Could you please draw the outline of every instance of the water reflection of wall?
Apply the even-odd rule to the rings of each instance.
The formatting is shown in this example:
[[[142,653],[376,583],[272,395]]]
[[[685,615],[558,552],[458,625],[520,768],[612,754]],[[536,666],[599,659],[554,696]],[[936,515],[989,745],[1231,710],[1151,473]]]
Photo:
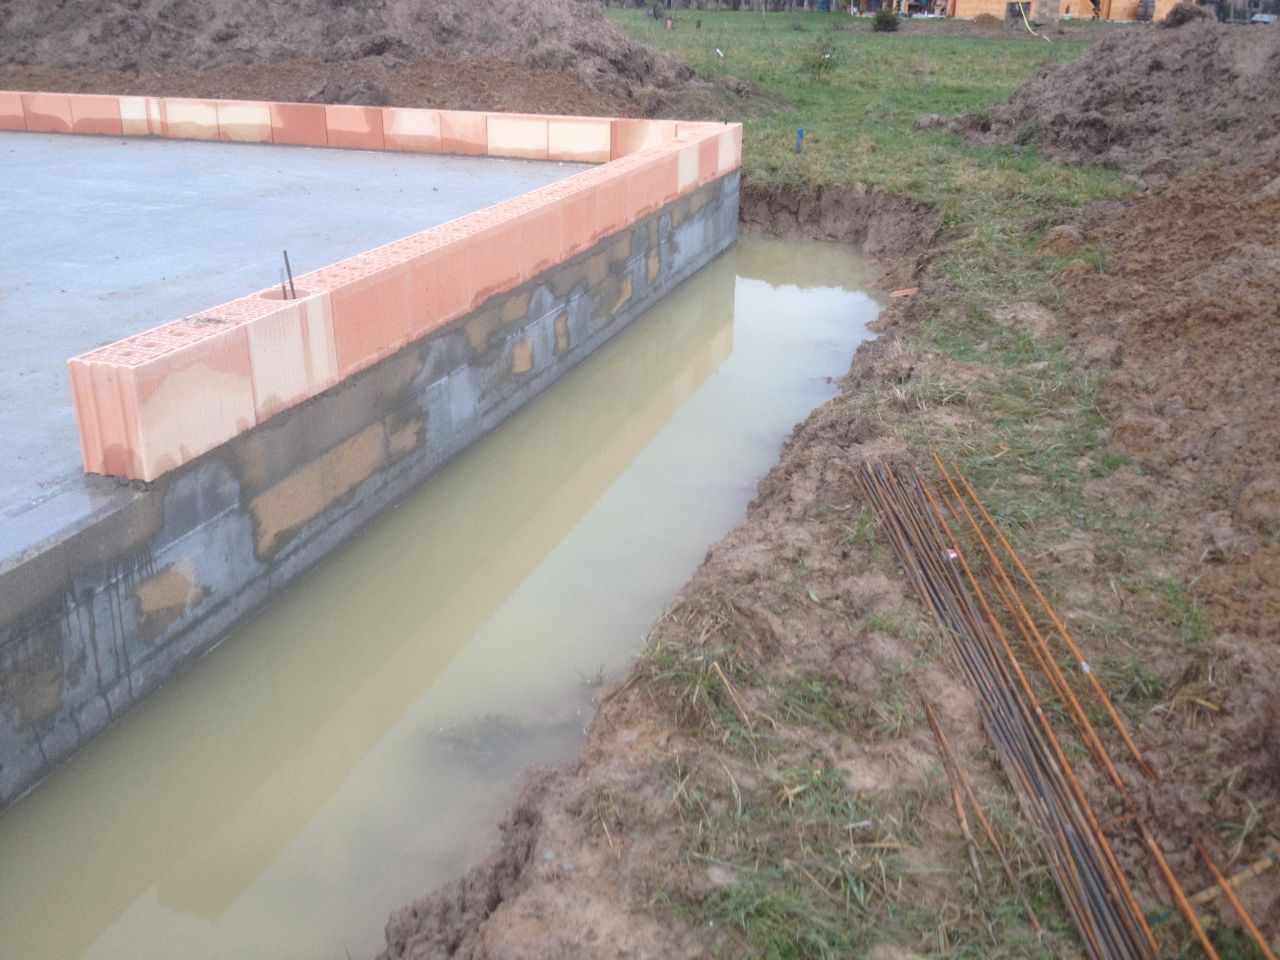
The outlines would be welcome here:
[[[647,317],[490,438],[436,476],[427,487],[285,595],[199,667],[175,682],[43,786],[36,803],[18,803],[0,822],[0,951],[30,958],[79,956],[145,889],[157,884],[164,904],[205,919],[218,918],[308,820],[396,719],[732,350],[733,253],[707,267]],[[51,923],[46,906],[68,904],[65,914]]]

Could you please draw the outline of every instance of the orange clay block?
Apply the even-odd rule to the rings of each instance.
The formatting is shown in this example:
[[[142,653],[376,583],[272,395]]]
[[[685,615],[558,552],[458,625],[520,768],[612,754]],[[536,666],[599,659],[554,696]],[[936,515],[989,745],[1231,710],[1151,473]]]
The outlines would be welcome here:
[[[215,104],[219,131],[219,138],[224,141],[267,143],[272,142],[273,127],[270,106],[267,102],[242,101],[220,101]]]
[[[720,123],[706,122],[676,122],[676,137],[680,139],[689,139],[700,140],[707,136],[714,135],[722,131],[724,124]]]
[[[631,223],[628,205],[629,170],[617,166],[622,161],[615,161],[607,167],[599,168],[605,175],[597,187],[597,239],[611,235],[623,229]]]
[[[700,140],[699,181],[702,185],[716,180],[719,163],[719,145],[717,137],[713,136]]]
[[[517,219],[509,213],[494,207],[474,214],[470,218],[477,228],[470,241],[470,255],[473,301],[473,306],[478,306],[495,294],[514,288],[526,279],[522,269],[521,233]]]
[[[656,146],[676,136],[676,125],[674,121],[657,120],[615,119],[612,123],[612,141],[611,158],[615,159],[627,156],[649,147]]]
[[[242,325],[189,318],[165,325],[69,361],[86,470],[150,481],[252,427],[255,421],[247,339]]]
[[[382,108],[344,105],[325,105],[325,112],[329,146],[352,149],[380,150],[384,149],[383,122]]]
[[[487,118],[487,152],[489,156],[545,160],[548,156],[548,119],[544,116],[490,113]]]
[[[441,128],[439,112],[434,110],[405,108],[383,108],[384,141],[386,150],[437,153],[441,152]]]
[[[16,92],[0,91],[0,130],[13,131],[22,131],[26,129],[25,113],[23,107],[21,94]]]
[[[48,132],[69,133],[73,130],[69,98],[66,94],[31,93],[21,95],[25,115],[26,129],[32,132]]]
[[[470,312],[474,303],[469,244],[470,231],[447,224],[418,235],[418,251],[409,261],[410,315],[410,336],[415,340]]]
[[[164,122],[164,135],[171,138],[203,140],[217,140],[219,136],[218,121],[216,104],[212,101],[169,98],[165,98],[162,102]]]
[[[299,299],[282,301],[278,290],[271,290],[272,298],[261,296],[252,298],[271,307],[266,313],[246,324],[257,422],[261,423],[275,414],[320,393],[338,381],[337,356],[332,320],[332,300],[327,291],[309,295],[299,289]]]
[[[136,136],[163,135],[159,99],[142,97],[120,97],[118,100],[122,124],[122,133],[126,136]]]
[[[612,121],[607,118],[589,118],[549,117],[548,122],[548,159],[565,162],[604,163],[611,159]]]
[[[272,142],[276,144],[321,147],[328,147],[328,131],[325,106],[320,104],[271,103],[270,108],[272,131]]]
[[[74,132],[78,134],[123,135],[123,128],[118,97],[111,96],[80,95],[68,95]]]
[[[628,172],[627,195],[627,223],[629,224],[657,210],[661,204],[660,174],[656,158],[647,158],[642,162],[638,163]]]
[[[718,176],[723,176],[737,168],[738,164],[735,148],[737,141],[736,136],[740,129],[735,126],[728,126],[717,138],[718,150],[718,157],[717,172]]]
[[[558,185],[560,189],[557,195],[562,206],[564,218],[564,255],[566,259],[591,247],[600,237],[598,207],[598,185],[594,183],[575,183],[575,177]]]
[[[680,194],[679,185],[679,159],[682,145],[672,142],[665,146],[654,162],[655,190],[659,206],[664,206],[678,198]]]
[[[441,152],[448,154],[473,155],[485,156],[488,148],[487,135],[487,116],[483,113],[441,110],[440,114],[441,136]]]
[[[677,167],[677,185],[679,194],[684,195],[695,189],[699,184],[700,142],[695,140],[683,144],[678,152]]]
[[[136,403],[131,408],[122,396],[119,385],[121,370],[115,364],[87,362],[81,358],[73,358],[68,364],[83,463],[86,473],[131,477],[140,471],[140,465],[134,469],[130,435],[135,425]]]
[[[562,262],[565,257],[565,212],[563,204],[558,198],[548,198],[540,202],[534,203],[518,216],[523,277],[528,279]]]
[[[331,295],[332,323],[339,379],[344,378],[403,347],[409,340],[409,268],[404,261],[390,261],[364,254],[337,263],[299,278],[296,285],[315,294],[327,290]]]

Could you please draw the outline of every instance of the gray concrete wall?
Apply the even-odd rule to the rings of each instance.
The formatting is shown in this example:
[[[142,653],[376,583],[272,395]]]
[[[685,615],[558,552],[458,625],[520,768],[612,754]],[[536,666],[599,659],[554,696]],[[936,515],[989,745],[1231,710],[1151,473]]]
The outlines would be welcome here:
[[[78,530],[69,532],[0,573],[0,807],[12,802],[63,760],[182,668],[212,648],[230,629],[475,440],[490,431],[733,242],[737,234],[739,175],[735,172],[682,198],[629,228],[331,389],[151,484],[126,503],[114,503]]]

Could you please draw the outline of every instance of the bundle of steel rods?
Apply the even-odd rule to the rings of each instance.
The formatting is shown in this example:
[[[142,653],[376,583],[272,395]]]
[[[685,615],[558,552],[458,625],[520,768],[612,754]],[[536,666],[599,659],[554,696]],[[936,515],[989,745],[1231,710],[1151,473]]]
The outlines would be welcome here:
[[[942,505],[913,467],[895,468],[879,464],[863,466],[859,478],[909,576],[951,639],[955,655],[977,698],[982,721],[1028,821],[1033,825],[1053,879],[1091,958],[1153,958],[1159,955],[1151,931],[1053,731],[1036,703],[1033,691],[961,549],[942,517]]]
[[[1074,661],[1138,767],[1148,779],[1158,779],[1074,639],[1007,538],[954,464],[950,470],[934,455],[943,484],[933,492],[914,468],[864,464],[859,478],[910,578],[952,641],[959,664],[977,696],[981,719],[1029,822],[1034,826],[1053,878],[1091,957],[1154,957],[1158,951],[1151,930],[1012,645],[989,594],[998,599],[1020,638],[1103,775],[1129,808],[1128,821],[1153,859],[1177,906],[1207,957],[1218,958],[1199,918],[1150,829],[1144,823],[1125,783],[1021,594],[1026,588],[1053,626],[1052,633]],[[1226,891],[1227,897],[1265,958],[1275,957],[1238,898]],[[977,574],[948,519],[980,545],[985,569]],[[1209,870],[1227,890],[1207,848],[1196,845]],[[1002,549],[1025,586],[1017,585],[992,541]]]

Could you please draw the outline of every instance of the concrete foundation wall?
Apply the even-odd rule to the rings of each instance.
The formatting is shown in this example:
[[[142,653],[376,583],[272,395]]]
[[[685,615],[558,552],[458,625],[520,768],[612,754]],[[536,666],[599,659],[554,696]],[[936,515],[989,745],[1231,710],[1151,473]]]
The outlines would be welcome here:
[[[206,652],[243,618],[598,347],[736,239],[739,177],[735,169],[661,205],[562,261],[539,270],[420,336],[350,371],[310,398],[303,397],[139,490],[127,504],[117,505],[0,572],[0,806],[7,804],[185,665]]]

